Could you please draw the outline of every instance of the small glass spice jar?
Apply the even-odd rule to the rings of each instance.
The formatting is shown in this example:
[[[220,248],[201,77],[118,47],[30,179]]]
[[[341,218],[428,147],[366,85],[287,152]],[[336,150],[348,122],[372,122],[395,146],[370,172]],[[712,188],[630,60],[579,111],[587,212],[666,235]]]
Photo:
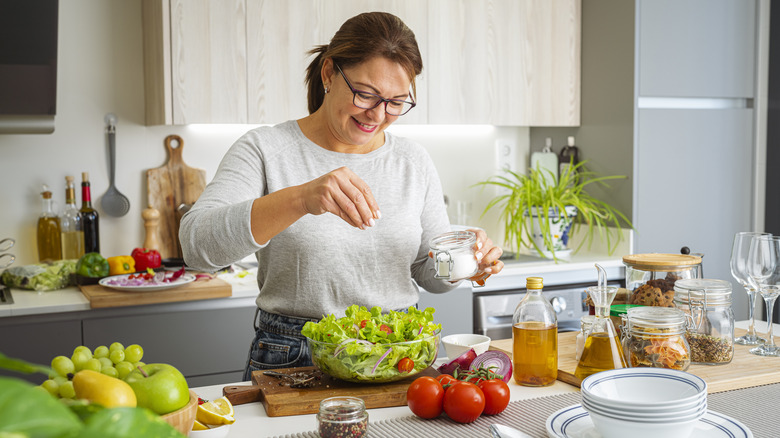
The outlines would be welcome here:
[[[652,367],[672,369],[686,371],[690,365],[691,361],[690,348],[685,336],[687,329],[690,325],[690,320],[682,310],[675,308],[643,306],[628,309],[624,326],[623,350],[629,367]]]
[[[716,365],[727,364],[732,361],[734,350],[734,318],[731,306],[732,287],[730,282],[721,280],[709,279],[690,279],[678,281],[675,285],[674,305],[691,317],[693,324],[686,334],[687,340],[691,348],[692,362],[697,364]]]
[[[692,255],[676,254],[649,253],[623,256],[623,262],[626,267],[626,288],[631,292],[628,298],[628,304],[637,304],[646,306],[673,307],[674,285],[677,280],[698,278],[701,265],[701,257]]]
[[[478,264],[475,256],[476,234],[470,231],[455,231],[442,234],[431,239],[429,243],[432,252],[435,265],[435,278],[456,281],[469,278],[476,274],[478,270]]]
[[[319,433],[321,438],[359,438],[367,436],[368,424],[368,412],[366,411],[364,401],[358,397],[341,396],[323,399],[320,403],[319,413],[316,415],[319,423]]]

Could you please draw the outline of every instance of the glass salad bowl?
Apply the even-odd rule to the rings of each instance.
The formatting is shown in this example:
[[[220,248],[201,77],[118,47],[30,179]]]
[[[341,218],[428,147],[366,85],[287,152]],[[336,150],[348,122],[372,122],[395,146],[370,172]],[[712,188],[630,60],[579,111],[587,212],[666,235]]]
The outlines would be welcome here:
[[[337,319],[332,315],[325,317],[319,323],[309,322],[301,332],[306,336],[314,365],[325,374],[341,380],[362,383],[386,383],[404,379],[418,374],[433,364],[437,357],[441,328],[439,324],[433,324],[432,319],[433,308],[422,311],[410,307],[410,313],[392,312],[378,315],[377,307],[369,311],[364,307],[351,306],[347,311],[347,316]]]

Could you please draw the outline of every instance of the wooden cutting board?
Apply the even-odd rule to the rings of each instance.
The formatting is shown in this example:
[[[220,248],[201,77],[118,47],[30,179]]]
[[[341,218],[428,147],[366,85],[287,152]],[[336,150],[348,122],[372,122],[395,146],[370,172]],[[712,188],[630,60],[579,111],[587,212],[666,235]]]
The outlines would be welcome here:
[[[178,237],[180,215],[179,207],[183,205],[189,207],[196,202],[206,186],[206,170],[189,167],[183,162],[183,153],[184,143],[182,138],[176,135],[168,135],[163,142],[168,154],[168,160],[162,167],[147,170],[147,186],[148,206],[156,209],[160,214],[158,230],[159,250],[163,259],[170,258],[182,258],[182,252]]]
[[[312,387],[306,388],[291,388],[286,385],[280,385],[279,378],[264,375],[262,371],[253,371],[252,378],[254,388],[260,391],[259,397],[269,417],[310,414],[319,412],[319,402],[326,398],[337,396],[353,396],[362,398],[367,408],[406,406],[406,393],[411,383],[417,378],[423,376],[439,376],[439,372],[430,367],[418,374],[408,378],[394,382],[381,384],[359,383],[346,382],[326,375]],[[274,370],[282,373],[309,372],[315,371],[315,367],[301,367]],[[223,389],[223,393],[228,393],[234,386]],[[246,400],[245,402],[258,400]]]
[[[735,345],[734,357],[731,363],[723,365],[691,365],[687,371],[704,379],[708,385],[708,393],[714,393],[780,382],[780,362],[779,358],[757,356],[749,353],[751,346]],[[577,366],[576,355],[576,332],[559,333],[558,342],[559,356],[558,360],[559,372],[573,374]],[[512,339],[491,341],[491,348],[503,351],[512,357]],[[744,335],[746,331],[742,329],[735,329],[735,338]]]
[[[99,285],[79,285],[82,294],[90,301],[90,308],[96,308],[117,307],[198,300],[228,297],[232,295],[232,286],[224,280],[217,278],[196,281],[177,287],[165,290],[144,292],[119,291]]]

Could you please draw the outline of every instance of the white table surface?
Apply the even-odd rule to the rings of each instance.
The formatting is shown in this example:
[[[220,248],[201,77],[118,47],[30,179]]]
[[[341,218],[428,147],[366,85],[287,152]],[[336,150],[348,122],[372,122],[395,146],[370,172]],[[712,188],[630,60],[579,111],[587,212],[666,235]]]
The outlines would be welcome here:
[[[231,426],[228,437],[269,437],[317,430],[316,414],[278,417],[268,417],[262,404],[257,402],[234,406],[236,422]],[[557,381],[552,386],[537,388],[531,388],[518,385],[512,380],[509,384],[511,401],[541,397],[579,391],[576,387]],[[407,406],[399,407],[369,409],[369,415],[370,421],[409,416],[413,415]],[[233,382],[224,384],[193,388],[200,397],[210,400],[221,397],[223,386],[248,384],[248,382]],[[756,321],[756,328],[760,335],[766,331],[766,323],[762,321]],[[746,321],[739,321],[734,326],[746,329],[748,325]],[[774,324],[774,333],[780,337],[780,324]],[[780,357],[777,364],[780,366]]]

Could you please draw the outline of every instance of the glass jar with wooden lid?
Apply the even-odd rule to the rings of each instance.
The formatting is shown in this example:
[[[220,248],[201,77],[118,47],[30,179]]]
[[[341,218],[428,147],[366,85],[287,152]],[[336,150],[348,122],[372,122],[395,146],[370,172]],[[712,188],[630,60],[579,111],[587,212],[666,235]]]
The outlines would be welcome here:
[[[648,253],[623,256],[623,262],[626,267],[626,287],[630,292],[628,304],[637,304],[646,306],[667,307],[673,307],[674,291],[674,285],[677,280],[684,279],[698,278],[701,265],[701,257],[693,255],[679,254]]]

